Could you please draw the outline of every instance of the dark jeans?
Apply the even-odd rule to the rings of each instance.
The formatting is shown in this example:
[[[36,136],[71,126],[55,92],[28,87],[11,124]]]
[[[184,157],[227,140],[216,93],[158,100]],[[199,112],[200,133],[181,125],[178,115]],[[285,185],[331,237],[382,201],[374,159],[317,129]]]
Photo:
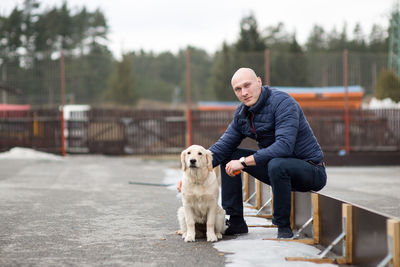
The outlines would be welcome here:
[[[279,227],[285,227],[290,226],[291,198],[291,191],[295,191],[306,192],[312,190],[317,191],[321,189],[325,186],[327,178],[325,170],[325,167],[312,164],[306,161],[294,158],[275,158],[264,165],[250,166],[244,170],[252,176],[272,187],[273,197],[273,208],[274,212],[272,222]],[[240,174],[235,177],[231,177],[226,174],[225,169],[226,164],[232,159],[238,159],[243,156],[249,156],[256,152],[252,150],[238,148],[233,154],[232,158],[221,164],[222,190],[222,205],[228,215],[243,215],[243,207],[242,182]]]

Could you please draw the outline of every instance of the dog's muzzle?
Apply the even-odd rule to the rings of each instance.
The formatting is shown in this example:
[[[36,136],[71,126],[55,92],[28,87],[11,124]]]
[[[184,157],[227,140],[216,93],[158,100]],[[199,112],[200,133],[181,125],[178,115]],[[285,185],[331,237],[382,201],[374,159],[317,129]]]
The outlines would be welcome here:
[[[190,163],[189,167],[192,168],[197,168],[197,163],[196,165],[197,161],[196,159],[190,159],[189,163],[190,161]]]

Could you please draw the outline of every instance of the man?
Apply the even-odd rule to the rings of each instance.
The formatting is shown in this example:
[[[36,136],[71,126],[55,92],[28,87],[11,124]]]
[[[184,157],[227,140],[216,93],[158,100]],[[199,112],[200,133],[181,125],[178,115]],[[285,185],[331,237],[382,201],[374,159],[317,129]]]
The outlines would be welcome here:
[[[243,216],[242,182],[240,174],[235,176],[235,172],[243,170],[264,183],[271,185],[273,193],[273,204],[274,212],[272,222],[278,226],[277,238],[291,238],[293,234],[290,225],[291,197],[291,191],[318,191],[324,187],[327,179],[323,160],[323,153],[298,103],[286,93],[267,86],[262,86],[261,80],[251,68],[241,68],[234,73],[231,82],[234,92],[241,103],[236,110],[232,121],[223,135],[210,149],[213,154],[213,166],[221,165],[222,187],[222,205],[229,217],[227,235],[247,233],[248,228]],[[245,137],[256,139],[260,150],[255,151],[247,149],[237,148]]]

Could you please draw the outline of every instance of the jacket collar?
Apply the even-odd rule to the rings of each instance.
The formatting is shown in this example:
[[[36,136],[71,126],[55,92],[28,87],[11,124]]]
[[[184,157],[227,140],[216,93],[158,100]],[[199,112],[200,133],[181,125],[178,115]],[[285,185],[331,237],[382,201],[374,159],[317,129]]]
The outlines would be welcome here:
[[[241,116],[247,116],[248,112],[256,113],[265,105],[267,100],[271,94],[271,91],[269,87],[267,86],[262,86],[261,89],[261,93],[258,100],[257,101],[253,106],[249,107],[246,106],[242,103],[240,104],[241,106],[239,113]]]

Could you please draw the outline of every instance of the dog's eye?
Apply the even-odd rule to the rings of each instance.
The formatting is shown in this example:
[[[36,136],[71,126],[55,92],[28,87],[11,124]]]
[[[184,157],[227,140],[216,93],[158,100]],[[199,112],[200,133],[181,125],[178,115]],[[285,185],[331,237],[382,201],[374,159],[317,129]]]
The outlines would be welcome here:
[[[198,155],[202,155],[202,153],[200,152],[198,152]]]
[[[187,154],[191,154],[191,152],[187,152]]]

